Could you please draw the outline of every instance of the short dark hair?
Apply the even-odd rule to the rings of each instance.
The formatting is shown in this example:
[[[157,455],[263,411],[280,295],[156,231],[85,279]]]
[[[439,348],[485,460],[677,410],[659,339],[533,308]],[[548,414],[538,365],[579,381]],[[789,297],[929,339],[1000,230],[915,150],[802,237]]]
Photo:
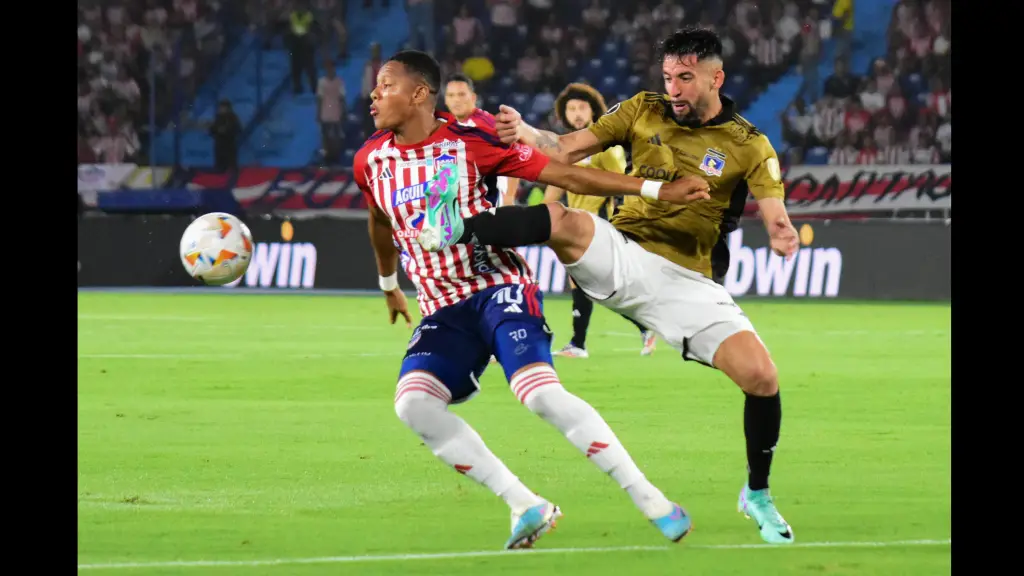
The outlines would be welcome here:
[[[466,83],[470,91],[475,91],[475,87],[472,79],[465,75],[461,73],[455,73],[450,75],[447,79],[446,84],[453,82],[461,82]]]
[[[440,84],[441,73],[439,63],[431,56],[425,52],[413,50],[403,50],[393,55],[388,61],[393,61],[402,64],[406,69],[408,73],[420,76],[432,94],[438,93]]]
[[[665,39],[660,45],[660,60],[668,56],[680,57],[688,55],[695,55],[698,61],[713,58],[721,59],[723,47],[719,35],[713,30],[701,27],[689,26],[676,31]]]

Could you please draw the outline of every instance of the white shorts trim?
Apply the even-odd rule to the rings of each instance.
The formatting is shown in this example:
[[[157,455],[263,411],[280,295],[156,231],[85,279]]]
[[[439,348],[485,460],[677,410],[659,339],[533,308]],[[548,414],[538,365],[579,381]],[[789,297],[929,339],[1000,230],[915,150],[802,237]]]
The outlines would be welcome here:
[[[653,330],[687,359],[713,366],[714,355],[723,341],[734,334],[743,331],[757,332],[725,288],[706,277],[646,250],[614,228],[609,222],[591,214],[595,227],[594,238],[580,260],[565,267],[574,282],[595,301],[640,323]]]

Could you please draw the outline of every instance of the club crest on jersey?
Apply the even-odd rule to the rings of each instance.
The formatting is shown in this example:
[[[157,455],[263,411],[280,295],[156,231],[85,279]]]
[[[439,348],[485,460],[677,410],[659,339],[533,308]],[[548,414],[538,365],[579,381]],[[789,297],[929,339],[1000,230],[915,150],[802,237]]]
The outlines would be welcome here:
[[[420,183],[395,190],[392,195],[392,206],[399,206],[410,202],[422,199],[425,197],[426,183]]]
[[[439,171],[447,166],[455,166],[457,163],[457,158],[451,153],[453,152],[449,150],[434,158],[434,167],[435,171]]]
[[[726,160],[726,155],[718,150],[708,148],[706,153],[701,163],[700,168],[703,172],[710,176],[714,176],[718,177],[722,176]]]

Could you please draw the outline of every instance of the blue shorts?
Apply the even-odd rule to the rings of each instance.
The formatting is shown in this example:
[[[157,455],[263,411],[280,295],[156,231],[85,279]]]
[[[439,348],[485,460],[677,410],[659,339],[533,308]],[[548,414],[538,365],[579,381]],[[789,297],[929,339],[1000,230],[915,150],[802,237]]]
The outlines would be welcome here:
[[[450,391],[453,404],[466,401],[479,390],[479,380],[493,355],[501,365],[508,380],[524,366],[536,363],[552,364],[551,351],[552,333],[543,316],[542,293],[536,285],[502,285],[483,290],[460,302],[445,307],[422,320],[413,333],[401,366],[399,379],[411,371],[426,371],[437,377]]]

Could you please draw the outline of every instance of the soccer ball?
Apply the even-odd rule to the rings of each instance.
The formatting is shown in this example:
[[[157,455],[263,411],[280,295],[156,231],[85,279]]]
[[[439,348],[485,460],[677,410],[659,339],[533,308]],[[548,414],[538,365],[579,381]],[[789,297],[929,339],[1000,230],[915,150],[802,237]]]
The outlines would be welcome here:
[[[248,268],[251,259],[253,244],[251,232],[243,222],[233,215],[220,212],[213,212],[201,216],[192,222],[183,233],[180,243],[180,257],[185,270],[193,277],[209,285],[219,286],[233,282],[242,276]]]

